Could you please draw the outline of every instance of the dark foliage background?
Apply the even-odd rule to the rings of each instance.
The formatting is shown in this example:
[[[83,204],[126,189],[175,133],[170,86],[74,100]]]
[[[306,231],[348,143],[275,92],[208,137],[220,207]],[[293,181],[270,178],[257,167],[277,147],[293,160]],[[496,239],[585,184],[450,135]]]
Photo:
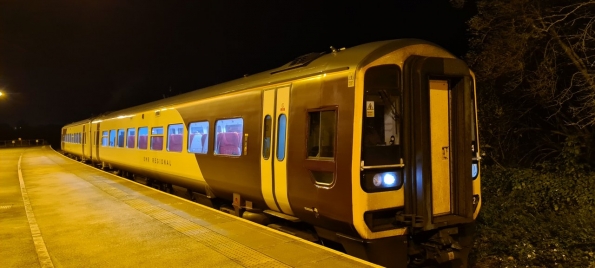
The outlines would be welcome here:
[[[469,22],[471,48],[466,59],[477,75],[477,82],[482,158],[482,186],[483,206],[478,219],[478,230],[475,246],[474,259],[476,267],[595,267],[595,191],[593,118],[594,114],[595,32],[593,25],[595,13],[595,1],[573,0],[553,1],[537,0],[479,0],[463,4],[476,4],[478,13]]]

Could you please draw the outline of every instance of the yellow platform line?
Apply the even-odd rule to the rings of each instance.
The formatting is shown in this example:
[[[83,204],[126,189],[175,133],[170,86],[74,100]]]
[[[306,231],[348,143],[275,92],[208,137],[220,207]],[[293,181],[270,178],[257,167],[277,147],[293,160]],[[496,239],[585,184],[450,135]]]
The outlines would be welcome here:
[[[22,153],[21,154],[18,161],[18,174],[21,192],[27,217],[36,251],[41,268],[53,268],[54,266],[48,252],[40,230],[35,217],[28,195],[24,182],[21,169],[21,165]]]

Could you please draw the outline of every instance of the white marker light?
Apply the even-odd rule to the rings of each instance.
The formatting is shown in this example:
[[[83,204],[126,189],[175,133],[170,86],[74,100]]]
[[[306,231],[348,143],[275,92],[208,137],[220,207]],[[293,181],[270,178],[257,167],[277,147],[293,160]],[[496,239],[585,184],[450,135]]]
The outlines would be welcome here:
[[[380,174],[375,174],[375,176],[373,178],[373,182],[374,186],[379,187],[381,186],[382,182]]]
[[[478,175],[478,165],[477,163],[473,163],[472,166],[472,178],[476,178]]]

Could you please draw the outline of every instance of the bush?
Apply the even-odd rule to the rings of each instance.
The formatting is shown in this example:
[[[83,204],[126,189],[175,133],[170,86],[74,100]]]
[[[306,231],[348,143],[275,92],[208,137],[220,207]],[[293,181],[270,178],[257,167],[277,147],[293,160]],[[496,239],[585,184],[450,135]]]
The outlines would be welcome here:
[[[586,171],[577,165],[544,165],[532,169],[524,168],[506,168],[495,166],[483,166],[482,171],[482,210],[479,215],[473,260],[478,267],[595,267],[595,173]]]

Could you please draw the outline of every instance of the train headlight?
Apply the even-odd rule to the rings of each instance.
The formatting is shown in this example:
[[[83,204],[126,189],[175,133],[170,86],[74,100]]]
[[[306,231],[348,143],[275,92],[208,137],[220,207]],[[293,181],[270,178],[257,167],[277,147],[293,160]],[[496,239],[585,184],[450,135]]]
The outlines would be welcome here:
[[[479,171],[478,163],[477,162],[473,162],[475,163],[472,163],[472,179],[476,179],[478,177]]]
[[[392,190],[396,190],[402,186],[402,177],[400,173],[395,171],[391,171],[387,172],[364,172],[362,175],[362,188],[367,192],[372,192]]]

